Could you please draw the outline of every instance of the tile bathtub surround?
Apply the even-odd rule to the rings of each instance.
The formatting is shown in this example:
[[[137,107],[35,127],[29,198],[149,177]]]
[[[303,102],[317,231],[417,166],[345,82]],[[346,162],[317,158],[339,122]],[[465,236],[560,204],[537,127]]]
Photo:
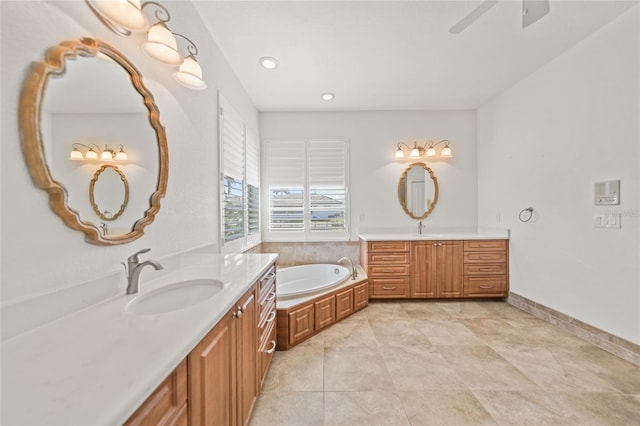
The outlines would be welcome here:
[[[537,318],[568,331],[574,335],[622,358],[630,362],[640,366],[640,345],[635,344],[624,339],[618,337],[557,311],[511,292],[506,302],[531,314]]]
[[[263,253],[278,253],[279,257],[278,256],[277,267],[286,267],[307,264],[330,263],[335,263],[342,257],[348,257],[356,264],[360,264],[360,246],[359,242],[336,241],[336,242],[262,242],[259,249]]]
[[[288,351],[276,353],[261,395],[256,404],[250,425],[350,425],[516,425],[539,424],[604,425],[640,425],[640,368],[528,313],[504,302],[482,301],[412,301],[408,302],[377,302]]]

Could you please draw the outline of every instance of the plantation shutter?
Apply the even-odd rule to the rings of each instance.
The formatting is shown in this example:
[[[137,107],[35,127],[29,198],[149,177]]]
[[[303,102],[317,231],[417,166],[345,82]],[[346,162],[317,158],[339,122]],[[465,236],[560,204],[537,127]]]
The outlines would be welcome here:
[[[309,142],[308,171],[309,204],[310,216],[310,232],[325,231],[345,231],[346,181],[346,142]]]
[[[224,206],[224,241],[227,242],[244,237],[244,181],[245,161],[244,142],[245,138],[244,123],[237,113],[225,102],[221,99],[220,106],[220,119],[223,156],[223,188],[224,194],[223,198]]]
[[[304,231],[305,170],[305,144],[301,142],[269,142],[265,143],[266,173],[268,180],[269,214],[269,231],[294,233]]]
[[[247,218],[247,234],[252,235],[260,232],[260,147],[259,138],[253,132],[248,131],[246,137],[246,182]]]

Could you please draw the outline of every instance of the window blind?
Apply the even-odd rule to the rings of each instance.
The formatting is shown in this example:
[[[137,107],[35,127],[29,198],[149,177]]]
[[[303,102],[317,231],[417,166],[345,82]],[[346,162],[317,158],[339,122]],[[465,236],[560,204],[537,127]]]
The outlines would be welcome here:
[[[259,138],[251,131],[246,131],[246,179],[247,221],[247,234],[252,235],[260,232],[260,147]]]
[[[244,124],[240,116],[221,98],[220,107],[220,128],[222,152],[222,171],[224,214],[224,241],[229,242],[244,236],[245,211],[244,206],[245,142]]]

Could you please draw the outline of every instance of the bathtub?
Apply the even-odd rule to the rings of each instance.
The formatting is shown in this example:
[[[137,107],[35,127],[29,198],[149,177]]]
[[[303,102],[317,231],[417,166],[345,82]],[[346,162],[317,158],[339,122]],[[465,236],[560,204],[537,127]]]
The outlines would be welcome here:
[[[285,300],[295,298],[310,296],[326,292],[342,284],[350,278],[351,271],[344,267],[339,265],[329,264],[310,264],[285,268],[277,270],[277,283],[276,290],[278,300]]]

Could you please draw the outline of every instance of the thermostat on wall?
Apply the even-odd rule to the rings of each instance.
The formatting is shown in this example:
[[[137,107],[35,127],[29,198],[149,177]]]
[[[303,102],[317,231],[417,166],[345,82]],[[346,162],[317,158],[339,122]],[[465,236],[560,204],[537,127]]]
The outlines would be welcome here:
[[[620,187],[620,180],[611,180],[609,181],[595,182],[594,195],[595,196],[594,201],[595,205],[616,205],[620,204],[620,197],[619,193]]]

